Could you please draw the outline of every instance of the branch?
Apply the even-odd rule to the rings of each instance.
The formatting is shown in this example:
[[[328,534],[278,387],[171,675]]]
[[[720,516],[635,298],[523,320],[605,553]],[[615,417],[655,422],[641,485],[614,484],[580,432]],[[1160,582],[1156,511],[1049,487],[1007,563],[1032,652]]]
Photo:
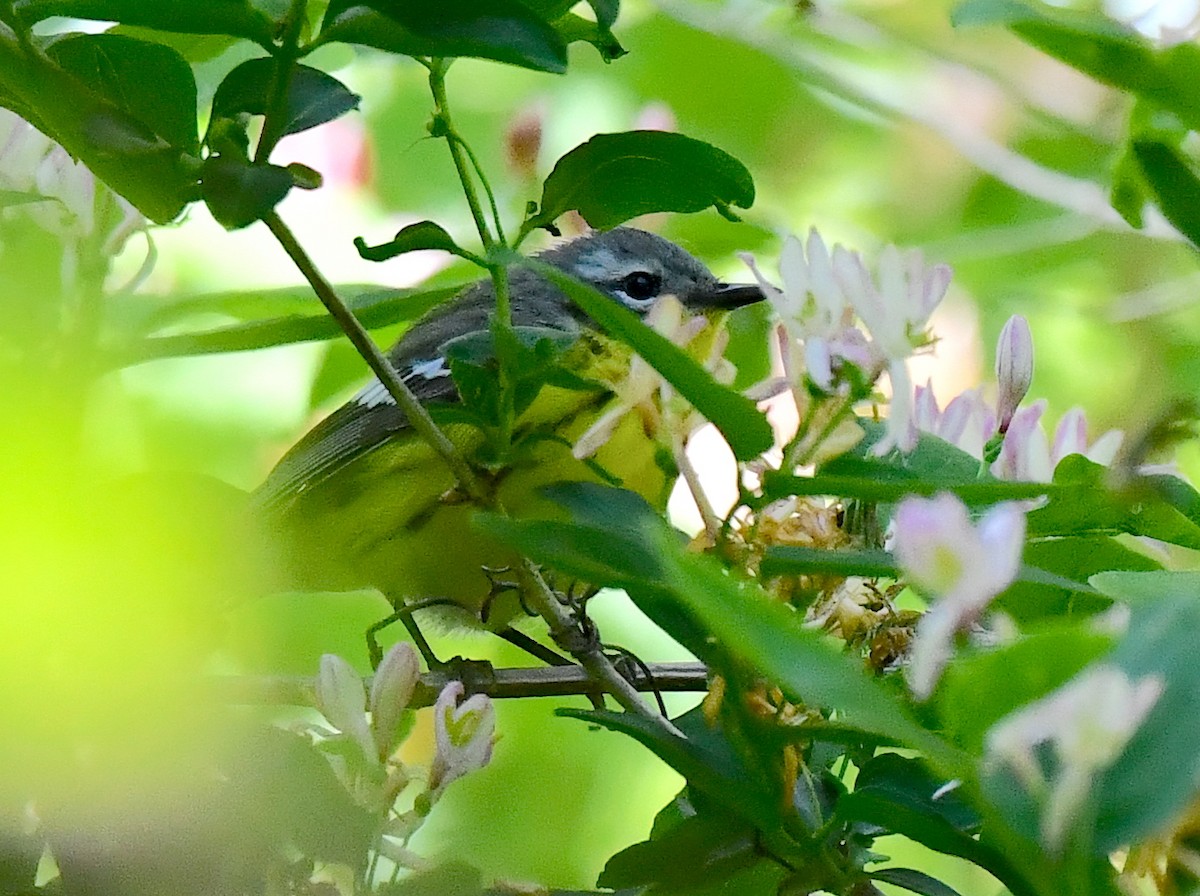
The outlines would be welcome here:
[[[594,693],[596,682],[589,671],[579,666],[495,669],[489,681],[476,690],[497,699],[586,695]],[[231,704],[315,706],[315,678],[306,676],[216,676],[213,680],[217,695]],[[636,692],[704,692],[708,685],[708,671],[701,662],[649,663],[650,677],[636,669],[628,685]],[[454,678],[453,673],[439,670],[423,673],[410,704],[410,708],[421,708],[433,705],[439,693]],[[372,680],[368,677],[363,682],[368,689]]]

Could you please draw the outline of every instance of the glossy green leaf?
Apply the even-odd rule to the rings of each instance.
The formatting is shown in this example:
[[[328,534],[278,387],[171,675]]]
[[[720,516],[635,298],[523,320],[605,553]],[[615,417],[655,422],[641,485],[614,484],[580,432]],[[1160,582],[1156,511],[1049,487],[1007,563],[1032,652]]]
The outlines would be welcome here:
[[[409,252],[423,250],[439,250],[463,257],[469,257],[469,253],[457,245],[448,232],[434,222],[426,220],[405,226],[389,242],[374,246],[368,246],[362,237],[355,238],[354,245],[360,256],[368,261],[381,262]]]
[[[216,220],[229,230],[242,228],[263,218],[287,195],[293,185],[292,175],[284,168],[272,165],[253,165],[227,156],[213,156],[206,160],[202,172],[201,195]]]
[[[560,158],[545,182],[539,212],[529,220],[529,226],[546,227],[567,211],[576,210],[591,226],[606,230],[637,216],[653,212],[697,212],[713,206],[724,215],[731,216],[730,205],[748,209],[755,199],[754,182],[748,170],[732,156],[709,144],[679,134],[659,131],[635,131],[598,135]]]
[[[567,64],[566,44],[550,24],[528,7],[514,0],[444,0],[435,4],[406,2],[402,0],[340,0],[330,4],[325,17],[320,40],[363,44],[403,55],[427,57],[473,57],[490,59],[537,70],[558,73],[565,72]]]
[[[653,885],[656,890],[693,892],[700,886],[712,886],[728,880],[732,875],[763,860],[757,849],[757,830],[737,816],[696,815],[687,818],[660,836],[628,847],[610,858],[597,881],[598,886],[614,889]]]
[[[767,420],[750,399],[716,382],[706,370],[683,350],[648,326],[634,313],[620,306],[588,284],[581,282],[559,268],[533,259],[518,258],[519,262],[530,267],[558,287],[608,333],[630,346],[721,432],[738,459],[749,460],[768,450],[773,442],[773,433]]]
[[[188,0],[43,0],[15,0],[14,8],[24,21],[31,23],[53,16],[62,16],[111,22],[175,32],[203,34],[225,34],[247,38],[261,44],[270,43],[274,28],[273,23],[247,0],[209,0],[203,4]]]
[[[310,66],[298,65],[291,70],[286,101],[284,105],[282,135],[296,133],[333,120],[358,107],[360,98],[334,77]],[[274,59],[263,57],[245,61],[236,67],[225,77],[213,98],[213,118],[233,118],[242,113],[261,115],[266,113],[270,104],[277,67]]]
[[[1088,615],[1102,611],[1111,605],[1111,600],[1085,584],[1094,573],[1112,569],[1145,570],[1158,568],[1158,563],[1108,535],[1084,535],[1035,540],[1026,545],[1023,556],[1025,564],[1058,575],[1060,579],[1033,580],[1023,575],[999,597],[997,606],[1022,623],[1053,617],[1079,614]]]
[[[15,42],[0,39],[0,95],[9,97],[6,103],[21,109],[24,117],[63,146],[73,156],[88,166],[93,173],[152,220],[162,224],[175,218],[189,202],[197,198],[198,160],[177,146],[168,143],[147,124],[118,104],[122,97],[112,98],[102,92],[110,82],[99,83],[95,89],[43,56],[25,54]]]
[[[185,152],[195,154],[199,149],[197,126],[197,91],[191,68],[179,54],[163,45],[116,34],[73,35],[55,42],[47,50],[49,57],[83,82],[92,90],[108,99],[167,143]]]

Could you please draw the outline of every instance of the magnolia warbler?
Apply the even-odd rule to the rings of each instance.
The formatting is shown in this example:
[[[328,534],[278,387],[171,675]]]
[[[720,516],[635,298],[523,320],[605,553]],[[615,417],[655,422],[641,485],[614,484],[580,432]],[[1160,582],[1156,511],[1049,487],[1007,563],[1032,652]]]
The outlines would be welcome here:
[[[380,590],[400,613],[435,605],[451,624],[481,625],[515,640],[510,624],[522,613],[518,594],[498,587],[497,576],[521,561],[514,551],[470,525],[473,507],[458,494],[449,467],[416,435],[377,378],[305,436],[281,460],[255,495],[270,521],[293,586],[334,590],[369,587]],[[625,414],[596,453],[585,462],[571,450],[578,437],[618,400],[615,392],[633,360],[629,348],[606,335],[558,289],[529,269],[509,270],[512,322],[518,330],[555,336],[564,346],[554,366],[575,383],[550,374],[512,426],[511,445],[521,447],[499,458],[490,452],[486,428],[465,414],[453,348],[476,336],[487,338],[495,297],[491,280],[476,283],[414,324],[391,350],[388,358],[424,406],[441,409],[435,418],[465,458],[487,475],[505,512],[517,516],[548,510],[539,489],[553,482],[583,480],[616,482],[663,508],[676,475],[670,453],[656,443],[637,413]],[[724,284],[690,254],[670,241],[637,229],[619,228],[584,236],[541,253],[540,259],[569,273],[642,317],[670,296],[692,313],[703,313],[714,332],[724,311],[762,299],[758,286]],[[404,618],[415,638],[421,638],[414,622]]]

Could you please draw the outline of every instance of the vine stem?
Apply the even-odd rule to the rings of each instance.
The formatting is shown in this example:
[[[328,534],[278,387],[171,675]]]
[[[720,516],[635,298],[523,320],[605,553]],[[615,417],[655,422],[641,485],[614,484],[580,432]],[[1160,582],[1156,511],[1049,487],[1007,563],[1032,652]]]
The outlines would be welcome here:
[[[262,218],[271,232],[304,276],[322,303],[387,390],[414,429],[449,467],[458,483],[471,499],[483,506],[490,506],[489,492],[446,435],[436,424],[352,312],[317,267],[276,212],[272,211]]]

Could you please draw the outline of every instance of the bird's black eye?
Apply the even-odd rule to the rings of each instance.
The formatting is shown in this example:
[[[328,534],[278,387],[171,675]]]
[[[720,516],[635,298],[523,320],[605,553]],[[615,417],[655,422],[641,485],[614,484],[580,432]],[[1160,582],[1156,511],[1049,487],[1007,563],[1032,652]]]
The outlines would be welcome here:
[[[621,290],[628,298],[639,302],[648,300],[657,296],[661,287],[661,279],[658,275],[643,271],[636,271],[625,276],[621,282]]]

